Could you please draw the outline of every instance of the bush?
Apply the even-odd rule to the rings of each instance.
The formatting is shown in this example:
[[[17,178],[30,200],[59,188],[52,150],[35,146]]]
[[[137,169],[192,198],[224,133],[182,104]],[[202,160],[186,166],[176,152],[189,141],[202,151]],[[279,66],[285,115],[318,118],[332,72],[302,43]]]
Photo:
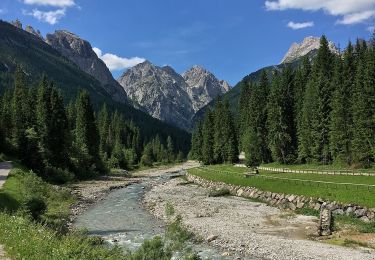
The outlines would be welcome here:
[[[148,167],[152,166],[153,162],[151,158],[148,154],[144,154],[143,156],[142,154],[141,160],[141,164],[145,166],[149,166]]]
[[[46,203],[43,198],[37,196],[33,196],[26,200],[25,204],[24,204],[26,211],[28,211],[31,215],[34,220],[39,220],[41,215],[45,213],[47,209],[47,207]]]
[[[75,179],[75,175],[67,170],[64,170],[60,168],[51,167],[47,167],[46,170],[47,179],[54,183],[61,184],[67,183],[72,181]]]
[[[171,259],[172,255],[172,252],[166,249],[163,241],[160,237],[156,237],[151,240],[146,240],[142,245],[131,257],[132,260],[136,260],[153,259],[167,260]]]
[[[226,196],[230,195],[230,191],[227,189],[212,189],[211,191],[210,189],[208,196],[211,197],[217,197]]]

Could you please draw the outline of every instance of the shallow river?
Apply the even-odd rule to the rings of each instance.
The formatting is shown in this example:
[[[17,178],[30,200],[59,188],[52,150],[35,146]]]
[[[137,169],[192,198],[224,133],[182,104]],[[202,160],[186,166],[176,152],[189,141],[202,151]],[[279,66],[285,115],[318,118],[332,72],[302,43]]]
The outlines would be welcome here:
[[[172,175],[160,177],[149,178],[141,183],[131,185],[125,188],[111,192],[105,199],[92,206],[91,208],[77,218],[74,226],[87,229],[91,235],[97,235],[102,237],[111,244],[117,244],[124,247],[124,249],[133,251],[137,249],[145,239],[150,239],[156,235],[163,236],[164,232],[164,223],[154,217],[142,206],[141,201],[143,194],[147,191],[153,182],[164,182]],[[198,245],[192,245],[193,249],[198,252],[202,259],[233,259],[233,256],[229,258],[221,256],[215,248],[202,244]]]

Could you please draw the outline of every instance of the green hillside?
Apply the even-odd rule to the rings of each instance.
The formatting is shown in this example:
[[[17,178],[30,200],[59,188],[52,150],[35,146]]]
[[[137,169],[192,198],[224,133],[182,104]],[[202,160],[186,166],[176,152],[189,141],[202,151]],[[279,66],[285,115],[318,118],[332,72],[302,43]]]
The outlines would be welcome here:
[[[17,64],[20,65],[28,76],[29,85],[37,85],[45,72],[49,79],[54,81],[63,94],[65,102],[68,102],[76,97],[79,90],[83,89],[89,92],[91,99],[97,109],[104,103],[112,110],[116,109],[123,113],[125,119],[130,120],[140,127],[142,135],[145,139],[150,139],[158,134],[165,140],[170,135],[175,142],[175,145],[178,150],[188,151],[190,144],[190,134],[178,128],[157,120],[127,104],[117,103],[113,101],[108,93],[104,90],[99,82],[91,76],[81,70],[73,63],[67,59],[39,38],[4,21],[0,21],[0,95],[6,88],[10,88],[13,84],[13,75]]]

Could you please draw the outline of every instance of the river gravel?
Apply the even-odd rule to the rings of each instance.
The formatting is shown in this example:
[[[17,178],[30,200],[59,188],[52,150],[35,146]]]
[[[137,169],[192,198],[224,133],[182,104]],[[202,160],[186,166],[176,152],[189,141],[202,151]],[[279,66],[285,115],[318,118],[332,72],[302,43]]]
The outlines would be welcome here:
[[[346,259],[357,260],[375,259],[375,254],[373,250],[363,249],[354,249],[331,245],[306,239],[308,235],[315,233],[317,218],[290,214],[262,203],[254,202],[238,197],[207,197],[208,191],[203,188],[193,184],[183,185],[183,179],[173,179],[164,184],[155,186],[144,196],[143,201],[146,206],[156,217],[166,220],[165,211],[166,202],[173,204],[176,214],[182,215],[185,226],[203,238],[214,238],[210,243],[214,246],[219,247],[224,255],[242,254],[241,259],[255,258],[266,259],[324,259],[341,260]]]

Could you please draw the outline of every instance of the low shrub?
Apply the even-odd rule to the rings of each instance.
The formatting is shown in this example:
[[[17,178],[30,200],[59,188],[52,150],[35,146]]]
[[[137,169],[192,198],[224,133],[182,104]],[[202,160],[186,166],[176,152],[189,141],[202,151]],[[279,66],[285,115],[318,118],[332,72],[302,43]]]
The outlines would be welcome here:
[[[230,191],[227,189],[213,189],[209,191],[208,196],[211,197],[217,197],[226,196],[230,195]]]

